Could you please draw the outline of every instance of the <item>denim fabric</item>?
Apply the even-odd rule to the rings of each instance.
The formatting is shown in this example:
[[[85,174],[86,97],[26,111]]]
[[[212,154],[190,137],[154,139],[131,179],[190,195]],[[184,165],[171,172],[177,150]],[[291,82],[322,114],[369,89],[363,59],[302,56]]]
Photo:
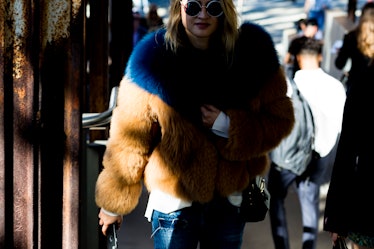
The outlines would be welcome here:
[[[219,249],[241,249],[242,240],[245,223],[241,217],[239,211],[239,207],[234,206],[225,198],[215,198],[211,203],[203,204],[193,203],[192,206],[167,214],[154,210],[152,216],[152,236],[155,249],[196,249],[199,243],[201,249],[208,249],[212,248]]]
[[[320,185],[311,181],[309,178],[300,177],[288,170],[278,170],[275,165],[272,165],[269,174],[268,185],[268,189],[271,195],[270,208],[269,213],[274,244],[276,249],[290,249],[289,240],[289,235],[287,227],[287,220],[284,202],[288,192],[288,188],[295,182],[297,187],[296,189],[300,202],[302,214],[303,231],[302,240],[303,244],[302,249],[315,249],[318,230],[319,204],[319,189]]]
[[[323,9],[321,10],[310,10],[308,14],[308,18],[315,18],[317,21],[318,25],[318,29],[322,31],[324,30],[325,18],[325,10]]]

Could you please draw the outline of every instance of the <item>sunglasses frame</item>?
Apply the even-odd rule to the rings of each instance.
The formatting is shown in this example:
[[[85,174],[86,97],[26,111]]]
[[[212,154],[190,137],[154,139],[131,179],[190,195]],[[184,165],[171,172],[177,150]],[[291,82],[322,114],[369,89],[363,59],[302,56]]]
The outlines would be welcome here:
[[[221,6],[221,10],[222,9],[220,14],[216,15],[211,15],[211,14],[208,9],[211,3],[215,3],[215,2],[221,5],[220,1],[215,0],[211,1],[209,1],[207,5],[201,5],[201,3],[199,1],[195,0],[189,0],[185,5],[181,0],[180,3],[184,8],[185,13],[190,16],[193,17],[195,17],[199,15],[202,10],[202,8],[205,8],[208,15],[212,17],[216,17],[216,18],[222,15],[223,14],[223,10]],[[187,13],[188,4],[190,3],[196,3],[200,8],[199,12],[195,15],[191,15]]]

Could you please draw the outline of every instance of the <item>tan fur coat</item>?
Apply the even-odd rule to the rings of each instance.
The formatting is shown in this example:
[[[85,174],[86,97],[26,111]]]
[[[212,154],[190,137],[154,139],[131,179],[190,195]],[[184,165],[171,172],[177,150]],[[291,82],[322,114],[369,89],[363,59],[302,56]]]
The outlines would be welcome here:
[[[242,108],[228,107],[223,108],[225,113],[230,119],[229,138],[224,138],[214,135],[211,131],[203,129],[191,119],[185,117],[184,113],[174,106],[173,101],[162,95],[170,89],[164,90],[164,84],[147,82],[146,76],[147,69],[138,71],[136,60],[142,60],[139,51],[150,54],[147,48],[156,46],[149,46],[155,39],[151,37],[138,47],[129,63],[126,74],[120,84],[118,103],[112,117],[110,134],[103,162],[104,168],[98,178],[96,186],[96,202],[99,207],[118,214],[127,214],[135,208],[141,194],[143,181],[148,191],[158,189],[174,196],[190,201],[209,202],[215,194],[226,196],[234,192],[243,190],[256,175],[265,173],[269,165],[267,154],[273,148],[290,132],[294,121],[292,103],[286,95],[287,87],[284,74],[279,65],[267,71],[256,94],[252,96],[242,94]],[[240,75],[231,79],[241,80]],[[188,96],[189,100],[200,97]],[[191,101],[191,107],[196,103]],[[153,88],[148,86],[154,84]]]

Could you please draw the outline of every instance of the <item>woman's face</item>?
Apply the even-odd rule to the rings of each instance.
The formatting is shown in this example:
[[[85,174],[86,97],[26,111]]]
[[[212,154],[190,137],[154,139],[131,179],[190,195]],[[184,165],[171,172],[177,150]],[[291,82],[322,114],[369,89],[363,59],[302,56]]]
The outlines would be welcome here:
[[[184,27],[191,43],[196,47],[201,49],[205,49],[208,47],[209,41],[210,36],[217,30],[218,26],[218,17],[224,14],[219,1],[213,0],[181,0],[181,19]]]

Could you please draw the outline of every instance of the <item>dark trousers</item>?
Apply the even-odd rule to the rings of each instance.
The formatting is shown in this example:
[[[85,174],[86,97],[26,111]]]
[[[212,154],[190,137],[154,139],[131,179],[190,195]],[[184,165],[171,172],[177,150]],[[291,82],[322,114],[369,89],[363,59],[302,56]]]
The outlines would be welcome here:
[[[269,213],[272,233],[275,249],[290,249],[286,212],[284,204],[290,186],[294,184],[299,200],[300,204],[303,228],[302,241],[302,249],[316,249],[317,244],[318,226],[320,213],[319,209],[320,197],[320,188],[321,184],[329,182],[333,165],[335,158],[339,136],[335,145],[328,155],[322,158],[317,155],[315,155],[310,164],[302,175],[298,175],[289,170],[280,168],[277,164],[272,163],[268,177],[268,189],[271,196]]]
[[[313,182],[308,178],[304,179],[300,179],[297,175],[288,170],[278,170],[274,164],[269,171],[268,188],[271,195],[269,215],[270,215],[271,227],[275,249],[290,249],[287,222],[286,211],[284,206],[284,202],[288,192],[288,188],[294,183],[296,183],[296,189],[301,207],[303,230],[302,240],[303,244],[302,249],[315,249],[318,230],[319,206],[319,189],[320,185]]]

